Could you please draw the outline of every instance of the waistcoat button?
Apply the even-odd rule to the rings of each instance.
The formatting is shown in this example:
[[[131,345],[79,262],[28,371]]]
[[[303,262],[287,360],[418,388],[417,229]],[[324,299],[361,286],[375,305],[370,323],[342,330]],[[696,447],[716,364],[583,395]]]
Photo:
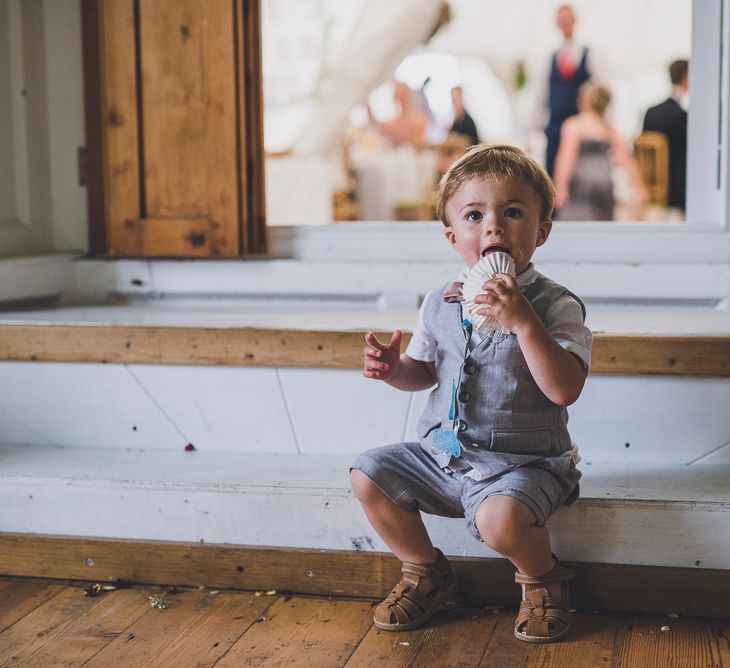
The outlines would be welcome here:
[[[473,374],[476,370],[476,365],[471,362],[466,362],[464,366],[464,372],[467,374]]]
[[[464,391],[463,391],[459,393],[459,401],[463,402],[467,402],[470,400],[470,396],[468,392]]]
[[[464,420],[460,420],[458,426],[458,431],[461,432],[465,431],[468,427],[468,425]]]

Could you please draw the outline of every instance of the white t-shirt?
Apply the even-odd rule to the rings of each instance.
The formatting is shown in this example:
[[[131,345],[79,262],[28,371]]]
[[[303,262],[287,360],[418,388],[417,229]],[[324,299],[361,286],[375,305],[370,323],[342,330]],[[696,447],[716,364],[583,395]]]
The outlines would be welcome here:
[[[551,323],[547,330],[563,348],[579,357],[588,369],[591,361],[592,332],[584,325],[582,307],[569,295],[563,295],[548,310],[547,319]],[[418,322],[405,353],[414,360],[432,362],[436,360],[436,340],[424,323],[424,311],[427,301],[433,293],[429,292],[424,299],[420,309]],[[540,276],[531,262],[527,269],[515,278],[522,292]],[[456,280],[463,281],[468,271],[464,270]],[[472,336],[483,338],[478,332]]]

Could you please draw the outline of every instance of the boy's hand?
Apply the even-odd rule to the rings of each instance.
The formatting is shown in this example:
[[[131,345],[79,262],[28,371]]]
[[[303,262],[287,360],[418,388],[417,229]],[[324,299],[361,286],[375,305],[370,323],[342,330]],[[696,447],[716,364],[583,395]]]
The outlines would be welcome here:
[[[402,332],[395,329],[388,345],[381,344],[372,332],[368,332],[365,336],[366,345],[364,349],[364,364],[363,375],[367,378],[379,379],[385,381],[389,381],[396,375],[400,362],[400,349]]]
[[[514,277],[504,273],[500,273],[490,280],[484,283],[482,287],[488,293],[478,295],[474,301],[485,305],[476,312],[483,315],[495,317],[506,329],[515,334],[519,333],[520,328],[527,326],[537,317],[532,307],[521,291]]]

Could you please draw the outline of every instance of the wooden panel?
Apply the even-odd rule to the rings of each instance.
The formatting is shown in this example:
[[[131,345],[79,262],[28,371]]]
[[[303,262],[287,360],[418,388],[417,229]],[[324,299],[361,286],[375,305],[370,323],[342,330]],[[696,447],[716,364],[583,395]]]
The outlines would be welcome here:
[[[194,328],[137,326],[12,325],[0,325],[0,360],[165,364],[354,369],[362,367],[363,332],[245,328]],[[714,377],[730,377],[730,336],[633,336],[598,334],[594,339],[592,375],[656,375]],[[388,340],[390,333],[376,332],[377,337]],[[403,349],[411,336],[404,333]]]
[[[104,139],[104,129],[102,121],[102,76],[100,38],[100,9],[98,0],[82,0],[82,46],[85,130],[85,159],[89,247],[91,254],[101,254],[106,252],[108,242],[105,215],[105,184],[103,143]]]
[[[142,105],[145,200],[145,216],[167,218],[201,217],[207,214],[206,180],[206,152],[207,124],[205,116],[207,97],[207,42],[204,25],[205,1],[181,0],[172,3],[142,0],[139,4],[139,24],[141,57]]]
[[[246,665],[319,667],[336,668],[345,665],[353,651],[372,624],[372,607],[370,602],[341,600],[327,601],[298,598],[287,600],[280,599],[268,610],[261,623],[254,626],[236,643],[216,666],[220,668],[235,668]]]
[[[8,627],[62,591],[62,585],[50,584],[43,582],[4,582],[0,584],[0,632]]]
[[[711,376],[726,377],[730,375],[730,337],[722,336],[714,337],[692,336],[657,336],[647,335],[635,336],[605,335],[597,334],[594,339],[592,373],[597,374],[608,374],[631,375],[636,373],[667,375]]]
[[[243,254],[265,253],[268,246],[265,215],[266,210],[264,172],[263,91],[261,23],[261,8],[259,0],[236,0],[238,85],[239,101],[239,146],[242,169],[241,182],[241,208],[243,215],[241,242]]]
[[[172,4],[147,0],[83,0],[84,66],[90,182],[88,192],[92,252],[120,256],[236,256],[240,254],[241,220],[240,189],[248,187],[244,167],[258,174],[257,155],[248,155],[242,160],[239,148],[240,123],[238,28],[232,0],[181,0]],[[260,94],[260,76],[245,76],[252,101]]]
[[[236,329],[131,327],[125,326],[88,326],[4,325],[0,327],[0,359],[11,360],[169,364],[192,364],[238,366],[263,366],[329,368],[351,368],[359,364],[357,349],[362,355],[362,333],[282,330],[247,328]]]
[[[139,24],[141,55],[144,186],[145,202],[144,218],[166,218],[165,227],[174,228],[177,219],[206,218],[210,220],[209,241],[205,244],[160,245],[145,238],[144,254],[237,256],[239,234],[236,95],[233,7],[230,0],[178,0],[173,3],[144,0],[140,4]],[[185,220],[179,234],[165,232],[163,242],[174,236],[200,238],[200,230],[190,228]],[[148,233],[148,221],[144,220],[144,235]],[[162,226],[159,220],[153,227]]]
[[[142,250],[141,230],[138,224],[141,200],[140,187],[140,167],[138,157],[138,129],[137,106],[138,100],[136,63],[134,0],[99,0],[100,14],[100,30],[101,104],[103,143],[103,167],[105,190],[105,211],[108,246],[106,250],[109,255],[140,255]]]
[[[213,249],[212,242],[211,225],[207,219],[153,219],[147,218],[141,221],[143,232],[143,254],[147,256],[199,256],[204,257],[210,255]]]
[[[165,584],[172,580],[182,585],[258,590],[286,590],[300,593],[384,597],[400,577],[400,563],[392,556],[376,553],[263,548],[192,543],[96,539],[0,533],[0,551],[4,556],[0,569],[3,575],[48,577],[74,579],[114,580],[120,577],[131,582]],[[686,616],[730,618],[730,571],[567,562],[577,571],[574,595],[580,610],[631,611],[680,614]],[[462,601],[477,605],[516,605],[520,590],[513,581],[514,569],[506,559],[458,558],[451,559],[460,581],[459,596]]]

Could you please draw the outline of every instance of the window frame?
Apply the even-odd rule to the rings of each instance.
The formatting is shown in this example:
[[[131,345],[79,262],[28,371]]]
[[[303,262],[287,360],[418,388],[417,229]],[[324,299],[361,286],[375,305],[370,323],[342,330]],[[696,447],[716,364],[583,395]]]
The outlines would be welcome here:
[[[724,61],[730,53],[730,0],[703,1],[694,0],[692,10],[692,49],[690,61],[691,110],[688,119],[688,174],[693,175],[687,185],[688,197],[687,220],[681,223],[644,222],[562,223],[554,225],[550,243],[537,251],[536,260],[552,262],[728,262],[730,258],[730,144],[730,103],[728,99],[730,68]],[[345,260],[377,259],[386,261],[443,260],[448,258],[448,250],[434,230],[442,223],[398,223],[390,221],[358,221],[318,227],[296,226],[273,226],[268,228],[273,256],[322,261],[333,256]]]
[[[6,89],[0,92],[8,101],[10,113],[6,120],[7,124],[4,133],[12,138],[12,149],[9,156],[12,179],[11,195],[10,200],[0,212],[0,226],[26,228],[31,225],[29,192],[30,186],[29,161],[27,141],[28,132],[27,119],[25,57],[23,49],[25,39],[23,27],[23,8],[20,0],[2,0],[5,9],[0,15],[0,35],[5,40],[9,58],[4,65],[7,70]]]

